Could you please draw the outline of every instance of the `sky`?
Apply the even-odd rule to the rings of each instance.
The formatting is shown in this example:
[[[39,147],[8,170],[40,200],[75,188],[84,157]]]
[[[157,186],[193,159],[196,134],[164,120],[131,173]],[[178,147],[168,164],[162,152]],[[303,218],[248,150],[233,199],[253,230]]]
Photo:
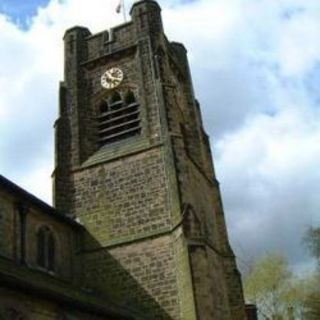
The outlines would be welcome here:
[[[261,255],[275,251],[286,254],[292,266],[299,272],[311,270],[311,261],[300,241],[307,227],[320,225],[320,173],[319,169],[320,147],[320,0],[158,0],[162,7],[164,26],[170,40],[182,42],[187,46],[196,95],[201,104],[206,131],[210,134],[216,171],[221,187],[230,238],[243,270]],[[49,203],[51,202],[51,175],[53,168],[53,125],[58,109],[58,85],[63,73],[62,38],[65,30],[74,25],[88,26],[93,33],[106,29],[123,22],[122,16],[114,13],[118,0],[0,0],[0,173]],[[128,10],[133,2],[128,0],[126,6]]]
[[[1,0],[0,5],[0,12],[5,15],[10,17],[14,22],[14,23],[19,25],[25,28],[28,26],[31,19],[37,12],[38,6],[44,6],[48,4],[49,0],[29,0],[25,1],[17,0]]]

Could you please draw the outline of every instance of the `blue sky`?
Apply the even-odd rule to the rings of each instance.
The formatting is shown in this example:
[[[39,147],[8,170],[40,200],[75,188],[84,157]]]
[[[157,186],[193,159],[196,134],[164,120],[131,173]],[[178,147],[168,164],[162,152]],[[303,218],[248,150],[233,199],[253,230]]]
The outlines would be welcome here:
[[[12,19],[21,25],[21,26],[26,27],[30,18],[35,15],[39,7],[42,7],[48,4],[49,0],[24,0],[26,1],[20,0],[0,0],[0,12],[1,12],[7,15]]]
[[[320,225],[320,172],[319,168],[320,150],[320,43],[319,39],[320,21],[320,0],[200,0],[194,1],[158,0],[163,9],[164,26],[169,39],[185,43],[188,50],[196,95],[201,104],[205,126],[210,135],[217,174],[220,181],[231,240],[238,256],[247,262],[269,251],[285,252],[296,269],[303,270],[310,267],[310,260],[301,244],[303,233],[309,225]],[[2,90],[0,96],[0,172],[46,201],[51,202],[51,184],[50,175],[53,169],[53,124],[57,115],[58,83],[63,78],[62,39],[65,29],[75,25],[84,25],[97,32],[123,22],[121,15],[114,14],[118,0],[60,0],[36,1],[0,0],[0,86]],[[36,10],[39,5],[46,6],[41,10]],[[127,9],[133,1],[128,1]]]

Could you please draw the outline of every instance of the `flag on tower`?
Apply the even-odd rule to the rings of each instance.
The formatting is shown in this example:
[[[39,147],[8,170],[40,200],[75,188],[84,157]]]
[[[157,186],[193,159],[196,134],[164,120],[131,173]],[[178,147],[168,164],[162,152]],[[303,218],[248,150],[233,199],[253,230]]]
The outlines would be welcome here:
[[[127,22],[127,20],[125,6],[125,0],[118,0],[118,4],[116,8],[116,13],[120,14],[122,12],[123,14],[124,22]]]
[[[121,13],[122,7],[123,5],[122,0],[119,0],[119,2],[116,8],[116,11],[118,14]]]

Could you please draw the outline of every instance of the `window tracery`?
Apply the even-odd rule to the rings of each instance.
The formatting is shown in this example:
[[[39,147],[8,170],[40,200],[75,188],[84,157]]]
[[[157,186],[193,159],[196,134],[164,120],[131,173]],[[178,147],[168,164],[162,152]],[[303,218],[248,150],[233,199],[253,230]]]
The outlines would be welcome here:
[[[138,135],[141,133],[141,126],[139,105],[136,100],[134,93],[131,91],[127,91],[122,98],[119,92],[114,92],[109,99],[103,100],[100,105],[100,113],[97,119],[98,125],[98,141],[100,146]]]

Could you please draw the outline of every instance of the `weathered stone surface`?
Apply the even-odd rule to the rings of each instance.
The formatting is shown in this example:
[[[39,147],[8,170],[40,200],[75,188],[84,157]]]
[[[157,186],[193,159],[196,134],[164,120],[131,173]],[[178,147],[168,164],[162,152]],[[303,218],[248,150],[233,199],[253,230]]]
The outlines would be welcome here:
[[[64,87],[68,96],[61,104],[60,122],[69,123],[68,130],[57,128],[57,158],[68,157],[67,161],[57,161],[56,179],[60,187],[56,188],[56,206],[79,218],[86,227],[88,232],[84,242],[83,264],[86,283],[101,291],[108,292],[112,291],[118,299],[141,307],[153,317],[161,319],[245,319],[240,276],[236,271],[235,260],[228,241],[218,185],[215,177],[208,138],[203,127],[199,105],[195,100],[185,48],[180,43],[169,43],[163,32],[159,6],[153,1],[142,1],[135,4],[132,10],[132,21],[107,32],[86,36],[87,29],[74,29],[66,32],[65,77]],[[121,68],[124,74],[124,82],[115,90],[123,97],[128,88],[134,92],[141,112],[141,135],[122,140],[102,147],[97,143],[94,121],[99,115],[99,103],[114,93],[101,87],[100,78],[104,71],[113,66]],[[77,50],[67,50],[71,38]],[[69,132],[65,137],[60,131]]]
[[[21,291],[6,288],[0,291],[0,311],[20,299],[24,302],[20,309],[31,319],[107,319],[220,320],[242,320],[246,318],[240,277],[228,239],[219,186],[215,176],[208,137],[203,127],[200,108],[194,94],[188,63],[186,50],[182,44],[169,42],[163,32],[160,8],[154,0],[143,0],[134,4],[131,11],[132,21],[107,31],[92,35],[87,28],[77,27],[67,30],[65,37],[65,75],[60,87],[60,105],[59,116],[55,124],[56,148],[54,178],[54,203],[57,210],[64,213],[64,218],[56,211],[18,190],[0,189],[0,275],[4,278],[1,267],[20,264],[18,281],[9,271],[6,277],[23,283],[24,271],[33,285],[37,284],[47,295],[28,297]],[[39,269],[37,232],[44,224],[52,231],[56,244],[54,273]],[[119,86],[111,90],[101,87],[100,77],[108,68],[121,68],[125,77]],[[130,134],[132,123],[140,127]],[[130,308],[124,315],[119,306]],[[125,100],[134,94],[134,102]],[[134,118],[129,111],[134,110]],[[82,227],[71,218],[81,223]]]

